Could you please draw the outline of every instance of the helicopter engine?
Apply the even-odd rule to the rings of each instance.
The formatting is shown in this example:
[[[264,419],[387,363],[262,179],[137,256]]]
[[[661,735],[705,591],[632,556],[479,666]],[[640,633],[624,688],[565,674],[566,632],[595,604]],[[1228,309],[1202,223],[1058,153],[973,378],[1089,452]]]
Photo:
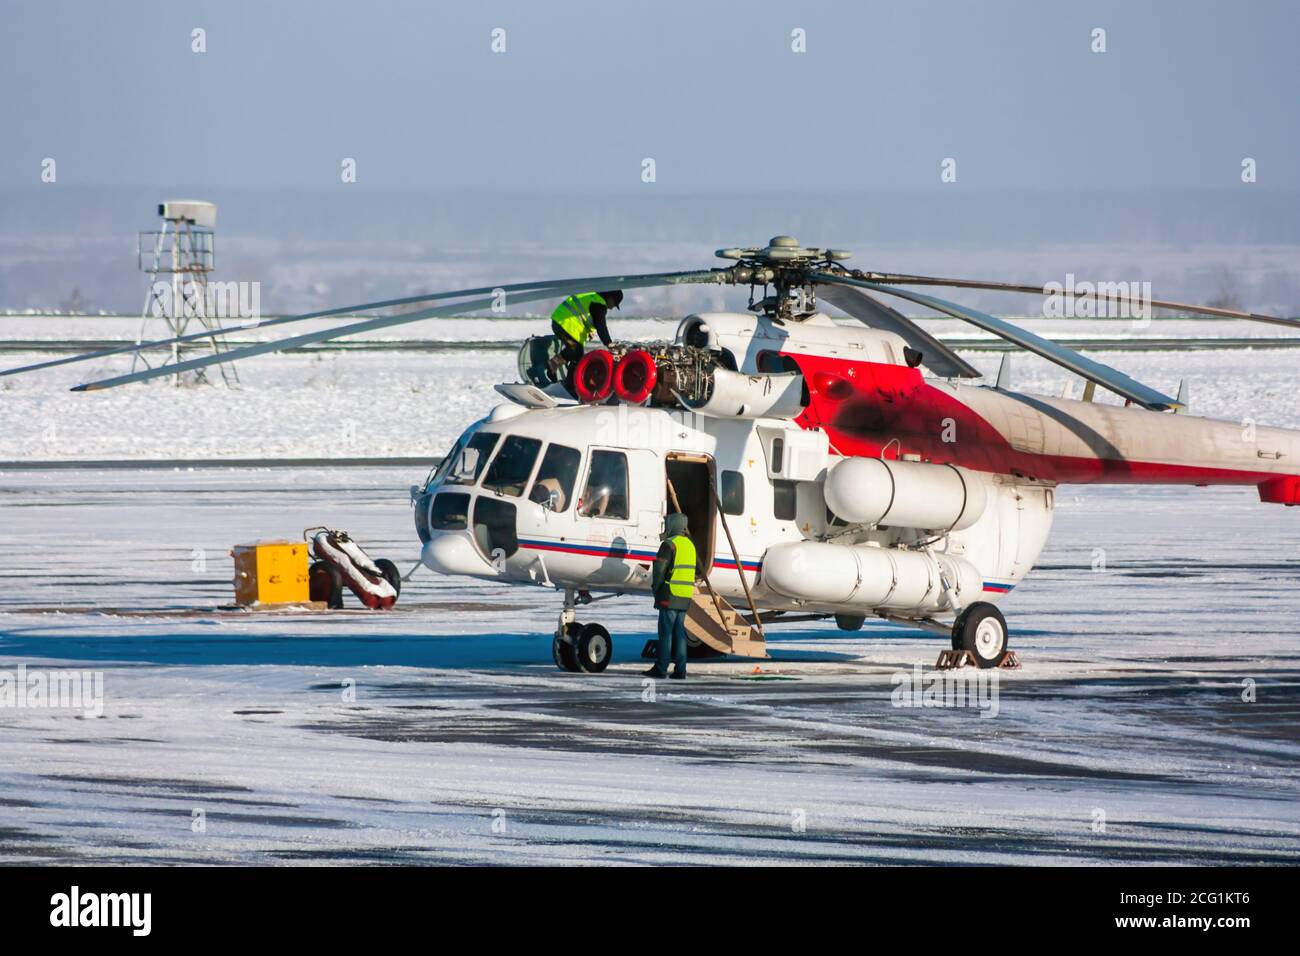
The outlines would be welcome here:
[[[626,404],[656,407],[686,407],[695,412],[711,417],[754,419],[761,418],[797,418],[809,401],[802,375],[797,372],[750,374],[729,368],[723,352],[702,347],[664,342],[633,345],[615,345],[612,349],[591,351],[579,361],[574,374],[574,388],[581,403],[609,402],[611,396]]]

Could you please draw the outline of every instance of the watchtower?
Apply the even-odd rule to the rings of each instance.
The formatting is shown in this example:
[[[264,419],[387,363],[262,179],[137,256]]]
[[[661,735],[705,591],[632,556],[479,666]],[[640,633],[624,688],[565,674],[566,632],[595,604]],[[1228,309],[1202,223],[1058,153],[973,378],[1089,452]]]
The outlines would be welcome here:
[[[162,318],[170,338],[175,339],[200,330],[218,328],[218,319],[209,292],[208,278],[215,265],[215,240],[216,206],[210,202],[194,200],[173,200],[159,204],[158,213],[162,221],[162,229],[138,233],[137,252],[139,269],[150,277],[137,344],[163,336],[146,335],[149,325]],[[186,343],[172,342],[169,346],[136,350],[131,369],[178,363],[187,352],[200,351],[221,352],[225,347],[220,337],[213,336]],[[208,382],[203,369],[173,375],[174,385]],[[238,379],[233,364],[222,364],[218,366],[226,385],[237,385]]]

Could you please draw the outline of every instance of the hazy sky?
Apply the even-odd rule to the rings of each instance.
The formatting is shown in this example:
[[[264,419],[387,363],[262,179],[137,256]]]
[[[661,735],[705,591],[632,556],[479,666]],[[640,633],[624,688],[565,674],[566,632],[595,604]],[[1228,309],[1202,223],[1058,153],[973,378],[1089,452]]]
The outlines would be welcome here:
[[[105,185],[180,183],[221,187],[334,187],[344,157],[356,158],[360,188],[442,190],[464,187],[622,192],[909,187],[938,186],[941,160],[955,157],[959,185],[968,188],[1206,188],[1239,185],[1242,157],[1256,158],[1260,185],[1294,189],[1300,164],[1300,4],[1293,2],[1140,2],[707,2],[386,2],[382,0],[255,2],[1,0],[0,22],[0,186],[37,184],[43,157],[56,158],[59,183]],[[207,53],[191,52],[191,29],[206,30]],[[806,30],[806,53],[791,52],[791,30]],[[1092,53],[1092,29],[1105,28],[1107,52]],[[505,29],[506,53],[491,52],[491,30]],[[656,160],[656,184],[640,180],[645,157]]]

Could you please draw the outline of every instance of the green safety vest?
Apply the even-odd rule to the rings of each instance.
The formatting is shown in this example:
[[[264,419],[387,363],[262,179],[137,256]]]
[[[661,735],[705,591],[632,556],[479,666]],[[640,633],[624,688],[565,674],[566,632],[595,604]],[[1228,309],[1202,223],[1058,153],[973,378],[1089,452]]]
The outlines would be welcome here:
[[[668,575],[668,590],[673,597],[689,599],[693,596],[696,573],[696,549],[692,541],[684,535],[678,535],[669,539],[675,548],[675,562],[672,566]]]
[[[595,327],[590,314],[590,306],[594,304],[607,305],[600,293],[592,292],[568,296],[552,313],[551,320],[576,342],[583,344],[595,334]]]

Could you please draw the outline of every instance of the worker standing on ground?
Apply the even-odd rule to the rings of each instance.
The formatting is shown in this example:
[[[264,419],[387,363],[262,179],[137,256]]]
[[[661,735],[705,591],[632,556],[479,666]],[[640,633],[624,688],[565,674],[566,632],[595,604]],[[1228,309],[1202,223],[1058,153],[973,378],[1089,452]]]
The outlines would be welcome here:
[[[688,520],[682,512],[666,515],[662,542],[652,568],[652,587],[655,604],[659,610],[657,663],[645,673],[658,679],[667,678],[670,648],[674,666],[672,679],[685,679],[687,652],[685,624],[695,588],[697,565],[695,545],[687,534]]]
[[[561,348],[553,371],[557,379],[563,378],[569,386],[572,372],[584,354],[587,341],[596,334],[608,350],[613,343],[607,326],[607,310],[619,308],[623,299],[623,291],[616,291],[592,292],[570,295],[553,311],[551,318],[552,331]],[[567,373],[560,373],[561,366],[567,366]]]

